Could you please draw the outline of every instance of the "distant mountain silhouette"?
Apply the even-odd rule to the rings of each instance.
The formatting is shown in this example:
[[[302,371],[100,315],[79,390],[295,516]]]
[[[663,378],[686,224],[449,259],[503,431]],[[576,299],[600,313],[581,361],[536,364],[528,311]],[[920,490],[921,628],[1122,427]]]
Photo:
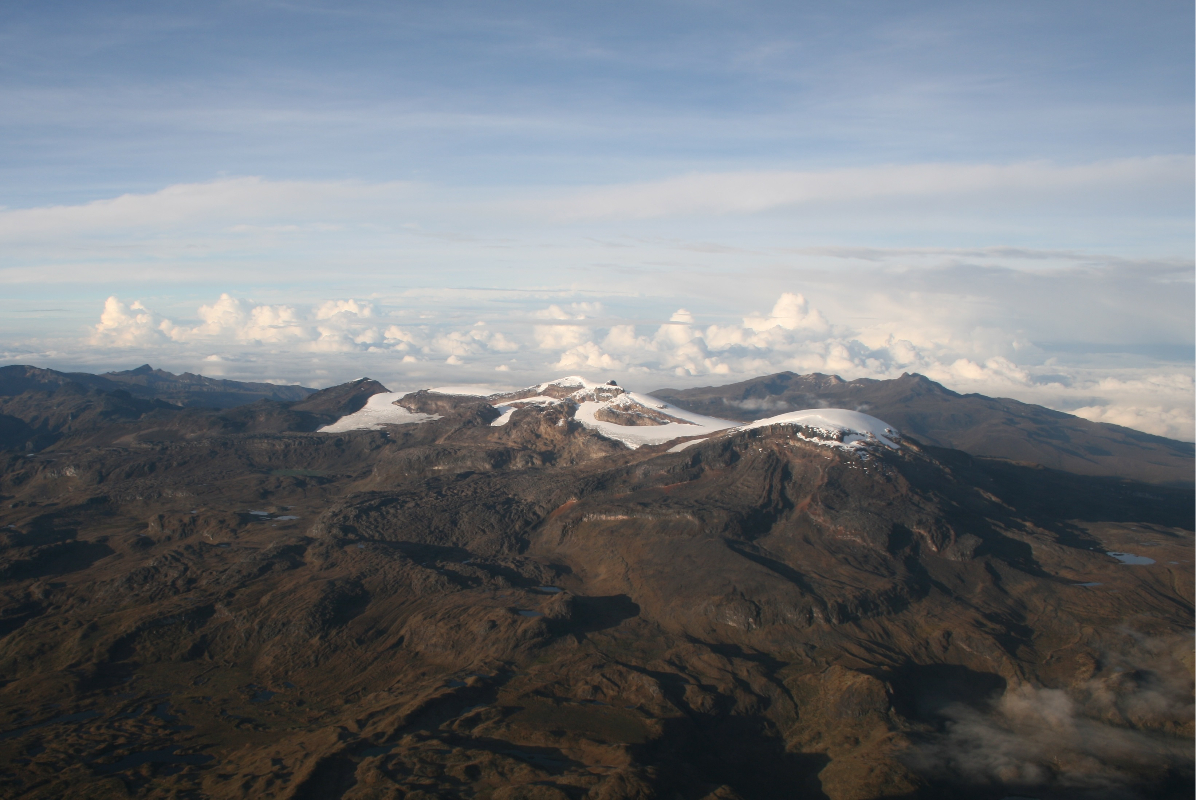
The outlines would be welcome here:
[[[36,452],[64,440],[96,446],[131,434],[145,440],[225,433],[312,431],[362,407],[370,395],[387,389],[369,378],[319,391],[304,387],[230,381],[189,374],[178,375],[144,366],[134,370],[96,375],[85,373],[67,373],[27,366],[0,367],[0,448]]]
[[[232,381],[187,373],[178,375],[144,365],[135,369],[98,375],[79,372],[68,373],[24,365],[13,365],[0,368],[0,396],[16,395],[26,391],[51,391],[70,382],[85,388],[108,392],[124,390],[136,398],[164,401],[180,407],[219,408],[232,408],[265,399],[287,402],[302,400],[318,390],[296,385],[282,386],[273,384]]]

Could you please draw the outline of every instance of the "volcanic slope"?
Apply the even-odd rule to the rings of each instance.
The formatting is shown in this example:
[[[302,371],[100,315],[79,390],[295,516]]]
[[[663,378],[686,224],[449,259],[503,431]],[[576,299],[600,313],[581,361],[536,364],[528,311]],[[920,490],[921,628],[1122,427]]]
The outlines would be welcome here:
[[[315,422],[385,392],[379,384],[334,387],[312,412],[266,403],[226,412],[150,409],[61,437],[34,455],[7,454],[0,477],[0,757],[0,793],[7,797],[520,798],[937,798],[960,797],[1119,798],[1192,796],[1194,503],[1190,491],[989,462],[892,434],[873,440],[855,427],[790,421],[713,431],[681,452],[673,441],[632,446],[577,418],[582,388],[616,399],[621,391],[566,382],[534,387],[552,402],[415,393],[397,399],[420,422],[330,433],[315,432]],[[645,428],[641,406],[681,420],[669,409],[621,401],[612,417]]]
[[[828,406],[857,409],[889,421],[916,442],[963,450],[974,455],[1026,462],[1069,472],[1184,485],[1195,482],[1195,445],[1104,423],[1097,423],[1036,405],[975,394],[960,395],[916,373],[889,380],[861,379],[846,381],[836,375],[781,373],[727,385],[680,390],[662,389],[650,394],[690,411],[744,422],[796,409]]]

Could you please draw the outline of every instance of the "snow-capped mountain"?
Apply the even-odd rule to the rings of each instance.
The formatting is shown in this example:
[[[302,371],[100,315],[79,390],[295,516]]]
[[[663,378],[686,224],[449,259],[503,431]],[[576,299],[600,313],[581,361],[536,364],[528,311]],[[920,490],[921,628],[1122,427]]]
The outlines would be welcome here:
[[[508,425],[515,413],[526,407],[564,406],[574,420],[604,436],[621,442],[633,449],[684,439],[678,449],[720,433],[776,425],[789,425],[797,428],[799,437],[821,445],[851,449],[881,445],[892,448],[898,447],[899,432],[886,422],[861,412],[845,409],[807,409],[742,423],[687,411],[651,395],[629,391],[613,382],[598,383],[579,376],[568,376],[519,390],[482,395],[459,391],[451,387],[429,390],[433,393],[478,395],[500,413],[490,424],[497,427]],[[414,412],[399,403],[408,393],[383,393],[371,397],[363,408],[320,430],[331,433],[365,429],[377,429],[385,425],[415,424],[441,418],[437,415]]]

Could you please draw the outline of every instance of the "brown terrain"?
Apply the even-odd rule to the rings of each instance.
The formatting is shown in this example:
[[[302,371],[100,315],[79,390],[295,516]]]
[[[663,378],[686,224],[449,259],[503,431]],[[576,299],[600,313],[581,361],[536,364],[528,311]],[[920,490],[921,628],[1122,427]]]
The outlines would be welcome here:
[[[416,392],[403,405],[441,420],[338,434],[315,432],[385,389],[366,379],[292,400],[263,399],[228,410],[197,408],[47,377],[40,386],[0,385],[0,555],[0,796],[28,798],[459,798],[547,800],[826,798],[1181,798],[1194,796],[1194,489],[1181,478],[1189,446],[1102,425],[1111,455],[1035,464],[1024,450],[1006,459],[937,445],[955,436],[977,448],[950,406],[963,401],[962,419],[1007,402],[950,395],[925,423],[869,408],[906,434],[899,450],[848,451],[800,439],[789,425],[722,434],[673,454],[669,444],[631,450],[573,421],[571,404],[520,407],[503,427],[485,400]],[[1036,456],[1055,412],[1019,404],[1008,448],[1025,436]],[[1087,453],[1092,423],[1066,418],[1058,448]],[[719,416],[703,397],[661,393],[679,406]],[[1116,443],[1141,441],[1148,450],[1141,470]]]

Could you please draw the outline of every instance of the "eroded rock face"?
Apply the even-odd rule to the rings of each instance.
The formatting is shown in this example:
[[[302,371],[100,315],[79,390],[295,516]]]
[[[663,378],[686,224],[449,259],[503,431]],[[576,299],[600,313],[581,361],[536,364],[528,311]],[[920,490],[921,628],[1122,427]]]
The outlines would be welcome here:
[[[693,424],[685,420],[681,419],[650,408],[640,407],[621,408],[617,407],[604,407],[595,413],[595,418],[601,421],[630,426],[655,426],[673,423],[682,424]]]
[[[6,454],[0,479],[0,755],[13,766],[0,780],[4,796],[653,798],[1114,797],[1168,797],[1191,786],[1193,639],[1191,498],[1186,491],[1057,473],[905,443],[861,452],[823,446],[780,426],[717,436],[675,454],[665,444],[632,450],[574,422],[564,406],[518,408],[505,426],[491,426],[479,399],[417,393],[410,409],[443,419],[376,431],[322,434],[297,430],[298,423],[372,393],[369,385],[315,398],[313,408],[266,406],[229,415],[128,410],[35,454]],[[1149,566],[1124,566],[1105,551],[1135,552],[1155,559]]]
[[[442,394],[426,390],[422,390],[408,394],[396,401],[396,404],[412,412],[461,419],[476,419],[484,423],[489,422],[498,417],[500,413],[489,403],[478,397]]]

